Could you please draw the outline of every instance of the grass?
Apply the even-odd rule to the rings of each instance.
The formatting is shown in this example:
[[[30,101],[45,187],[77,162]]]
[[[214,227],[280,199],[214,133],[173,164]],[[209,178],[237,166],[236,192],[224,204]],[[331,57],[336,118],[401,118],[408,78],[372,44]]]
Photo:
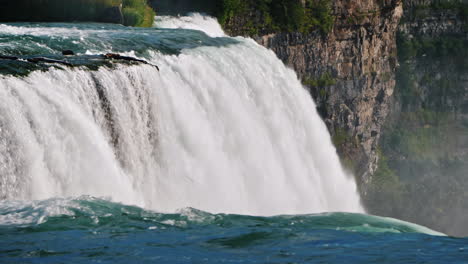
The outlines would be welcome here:
[[[335,146],[339,146],[347,142],[351,142],[352,140],[348,133],[344,129],[340,128],[337,128],[332,138],[332,141]]]
[[[308,79],[304,80],[304,84],[309,86],[312,87],[325,87],[333,85],[337,84],[336,83],[336,79],[332,77],[332,76],[329,72],[322,74],[319,78],[313,79],[315,78],[306,78]]]

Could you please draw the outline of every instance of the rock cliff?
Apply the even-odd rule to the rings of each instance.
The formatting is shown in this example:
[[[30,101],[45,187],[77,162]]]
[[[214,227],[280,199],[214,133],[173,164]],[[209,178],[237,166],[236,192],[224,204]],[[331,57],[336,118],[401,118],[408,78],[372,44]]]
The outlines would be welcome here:
[[[379,198],[368,203],[372,212],[396,217],[428,226],[453,235],[468,235],[466,224],[468,220],[468,182],[465,175],[468,169],[468,3],[464,1],[411,0],[404,3],[404,16],[398,31],[399,68],[396,77],[395,97],[387,123],[384,127],[380,153],[381,159],[380,167],[376,174],[377,183],[373,185],[371,196]]]

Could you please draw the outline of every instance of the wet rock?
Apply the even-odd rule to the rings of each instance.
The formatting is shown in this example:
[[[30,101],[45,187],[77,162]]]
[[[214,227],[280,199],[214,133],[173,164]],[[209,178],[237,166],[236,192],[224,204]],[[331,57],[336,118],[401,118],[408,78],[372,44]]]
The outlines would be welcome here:
[[[113,53],[108,53],[102,56],[107,59],[123,60],[126,61],[132,61],[141,63],[151,65],[157,68],[158,72],[159,71],[159,67],[155,65],[151,64],[148,62],[144,60],[143,60],[128,56],[123,56],[119,54]]]
[[[0,55],[0,59],[7,60],[17,60],[20,58],[13,56],[4,56]]]
[[[71,56],[76,54],[71,50],[63,50],[62,53],[62,55],[67,56]]]
[[[50,63],[62,64],[63,65],[72,66],[72,64],[68,62],[60,60],[51,59],[42,57],[35,57],[33,58],[28,58],[27,61],[33,63],[37,63],[41,62]]]

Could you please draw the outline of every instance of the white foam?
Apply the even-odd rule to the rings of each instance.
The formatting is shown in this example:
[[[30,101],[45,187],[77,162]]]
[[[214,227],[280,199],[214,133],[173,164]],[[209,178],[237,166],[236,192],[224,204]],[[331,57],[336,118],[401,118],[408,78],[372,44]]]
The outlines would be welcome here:
[[[57,27],[29,26],[31,27],[25,26],[16,26],[4,24],[0,24],[0,34],[17,35],[43,36],[51,36],[51,35],[64,37],[77,36],[85,37],[89,34],[94,33],[92,34],[108,32],[104,30],[93,29],[95,30],[88,29],[84,30],[85,29],[80,29],[76,27]]]
[[[198,13],[194,13],[187,16],[174,17],[170,16],[157,16],[155,20],[155,26],[159,28],[165,28],[178,29],[176,28],[185,29],[189,29],[198,30],[204,32],[208,35],[212,37],[222,37],[226,36],[223,30],[217,21],[217,19],[212,17],[202,15]]]
[[[63,215],[67,215],[71,216],[75,214],[68,209],[72,206],[77,206],[73,200],[69,199],[51,199],[53,200],[35,201],[28,202],[20,201],[0,201],[0,225],[21,225],[40,224],[45,222],[48,217]]]

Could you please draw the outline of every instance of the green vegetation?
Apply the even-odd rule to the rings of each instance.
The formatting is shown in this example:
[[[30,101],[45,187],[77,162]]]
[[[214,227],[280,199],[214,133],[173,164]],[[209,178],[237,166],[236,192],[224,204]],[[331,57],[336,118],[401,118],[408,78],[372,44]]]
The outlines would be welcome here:
[[[331,5],[330,1],[326,0],[321,0],[317,1],[306,1],[306,14],[305,18],[303,22],[302,31],[309,31],[318,28],[323,32],[327,33],[330,32],[333,27],[334,23],[334,18],[331,13]]]
[[[443,155],[443,150],[450,146],[450,138],[449,138],[451,126],[450,125],[450,117],[448,113],[432,111],[424,109],[421,109],[415,112],[407,112],[403,113],[399,121],[406,126],[395,127],[384,143],[389,147],[396,147],[400,153],[406,156],[410,156],[411,159],[418,160],[435,161]]]
[[[397,40],[400,66],[397,71],[395,95],[401,104],[401,108],[397,118],[389,123],[384,129],[380,144],[378,169],[374,175],[373,181],[365,198],[366,205],[373,214],[386,215],[418,223],[453,234],[465,228],[466,216],[460,216],[460,212],[467,213],[468,182],[466,180],[466,172],[468,168],[468,157],[462,144],[466,139],[467,132],[466,119],[459,113],[466,113],[465,80],[468,68],[466,57],[468,53],[468,42],[464,36],[456,35],[446,35],[435,38],[416,36],[410,38],[400,34]],[[460,223],[455,222],[458,218]]]
[[[468,5],[465,1],[449,0],[441,0],[437,1],[432,1],[431,3],[427,4],[420,4],[414,7],[414,9],[419,10],[423,10],[423,9],[436,11],[445,10],[453,10],[459,12],[463,15],[467,10],[468,6]]]
[[[309,0],[303,5],[300,0],[221,0],[217,15],[219,21],[225,28],[234,19],[244,23],[243,27],[246,32],[252,35],[260,33],[279,31],[308,33],[315,30],[319,30],[324,33],[330,32],[333,27],[334,21],[331,6],[331,0]]]
[[[466,22],[468,22],[468,3],[465,1],[449,0],[441,0],[437,1],[433,1],[427,4],[421,4],[411,7],[403,7],[406,9],[411,10],[412,17],[418,19],[422,19],[430,15],[430,11],[452,11],[456,13]],[[405,1],[402,2],[405,4]]]
[[[336,79],[332,77],[331,73],[326,72],[328,73],[323,74],[318,78],[307,78],[306,77],[302,84],[309,86],[311,88],[319,88],[318,93],[319,96],[323,98],[329,95],[327,89],[325,89],[329,86],[337,84],[336,83]]]
[[[413,112],[409,111],[401,113],[401,117],[398,121],[398,126],[387,127],[379,151],[379,158],[378,169],[374,175],[373,181],[368,191],[366,203],[368,207],[374,214],[391,216],[406,220],[420,223],[449,233],[454,231],[447,228],[445,221],[450,221],[454,214],[463,211],[459,206],[465,206],[467,184],[465,180],[467,165],[461,156],[456,155],[460,137],[456,134],[467,132],[461,132],[453,113],[432,111],[423,108]]]
[[[247,5],[245,1],[241,0],[223,0],[221,3],[220,11],[218,11],[218,15],[217,15],[219,22],[223,25],[224,25],[230,20],[237,15],[242,14],[247,11],[248,6]]]
[[[332,138],[332,141],[335,146],[339,146],[349,141],[350,141],[350,137],[347,132],[343,129],[341,128],[337,128]]]
[[[372,185],[369,187],[367,197],[372,197],[370,202],[367,202],[367,206],[371,209],[374,214],[385,215],[391,215],[393,216],[398,215],[398,208],[402,202],[405,188],[394,170],[389,166],[387,157],[383,153],[381,149],[378,149],[378,169],[374,175]]]
[[[153,25],[154,12],[148,5],[146,0],[49,0],[22,0],[20,1],[3,1],[0,5],[0,21],[18,22],[21,21],[44,22],[60,22],[87,21],[113,23],[123,23],[128,26],[143,26],[147,27]]]
[[[398,39],[399,44],[398,49],[400,59],[404,61],[410,59],[417,57],[428,56],[432,57],[453,56],[455,55],[464,61],[466,56],[468,55],[468,41],[463,38],[456,36],[445,36],[442,38],[434,39],[421,37],[417,38],[408,39],[403,36],[399,35]],[[456,61],[461,62],[460,60]]]
[[[332,77],[332,76],[329,72],[322,74],[319,78],[315,79],[311,78],[307,78],[304,80],[304,84],[309,86],[312,87],[323,87],[330,86],[336,84],[336,79]]]
[[[414,38],[410,39],[400,35],[398,37],[398,46],[399,60],[401,65],[397,72],[397,81],[400,94],[404,108],[417,104],[422,101],[424,92],[420,87],[431,87],[427,95],[430,102],[433,102],[432,107],[438,107],[434,110],[440,110],[444,105],[443,98],[448,96],[452,98],[463,97],[463,90],[457,77],[468,70],[468,60],[465,59],[468,55],[468,40],[455,36],[447,36],[436,39],[424,38]],[[436,78],[436,74],[426,74],[417,78],[414,66],[417,62],[430,65],[434,63],[434,61],[443,65],[450,65],[454,78]]]
[[[124,25],[128,26],[145,27],[151,27],[154,21],[155,13],[152,8],[148,5],[147,0],[123,0],[123,6],[122,10],[124,21]]]

